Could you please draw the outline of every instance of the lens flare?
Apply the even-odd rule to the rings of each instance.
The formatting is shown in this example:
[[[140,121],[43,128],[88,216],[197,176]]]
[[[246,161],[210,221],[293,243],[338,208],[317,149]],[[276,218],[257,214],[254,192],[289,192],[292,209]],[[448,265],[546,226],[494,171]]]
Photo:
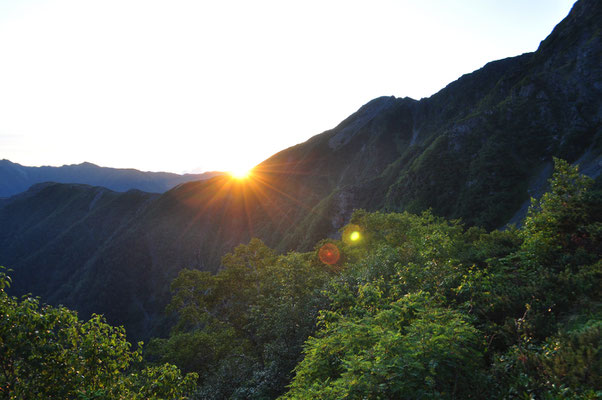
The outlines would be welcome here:
[[[343,230],[342,235],[342,239],[346,244],[350,245],[354,245],[359,243],[362,239],[362,229],[358,225],[354,224],[348,224]]]
[[[335,244],[329,243],[325,243],[319,250],[318,255],[321,261],[326,264],[331,265],[336,264],[340,258],[340,254],[339,250]]]

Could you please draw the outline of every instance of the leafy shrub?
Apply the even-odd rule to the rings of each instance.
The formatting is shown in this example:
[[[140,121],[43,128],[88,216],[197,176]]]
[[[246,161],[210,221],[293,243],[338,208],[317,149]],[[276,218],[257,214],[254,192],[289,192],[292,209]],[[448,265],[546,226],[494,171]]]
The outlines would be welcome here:
[[[126,341],[125,330],[121,327],[114,327],[106,323],[103,317],[95,315],[87,322],[79,320],[76,313],[63,307],[53,307],[41,304],[38,299],[25,296],[21,300],[7,295],[4,289],[10,285],[10,279],[5,272],[0,272],[0,358],[0,392],[3,398],[18,399],[80,398],[85,399],[177,399],[184,398],[193,390],[196,374],[191,374],[184,377],[176,367],[168,364],[141,369],[141,342],[137,350],[132,352],[130,343]]]

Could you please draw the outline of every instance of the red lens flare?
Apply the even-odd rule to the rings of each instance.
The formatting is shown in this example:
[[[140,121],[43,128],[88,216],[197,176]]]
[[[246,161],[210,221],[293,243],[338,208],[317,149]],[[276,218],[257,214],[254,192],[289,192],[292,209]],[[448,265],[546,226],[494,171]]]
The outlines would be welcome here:
[[[340,254],[339,250],[335,244],[329,243],[325,243],[319,250],[318,255],[321,261],[326,264],[330,265],[334,265],[338,262],[340,258]]]

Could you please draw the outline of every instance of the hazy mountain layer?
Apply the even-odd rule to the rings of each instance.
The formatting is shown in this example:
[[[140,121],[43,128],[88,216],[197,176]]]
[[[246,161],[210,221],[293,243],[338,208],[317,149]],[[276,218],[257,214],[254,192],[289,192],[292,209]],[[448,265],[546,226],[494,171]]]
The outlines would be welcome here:
[[[53,167],[48,166],[38,167],[23,166],[5,159],[0,161],[0,197],[8,197],[25,191],[32,185],[45,182],[72,183],[86,184],[96,186],[102,186],[112,190],[122,192],[132,189],[136,189],[152,193],[162,193],[182,183],[210,178],[221,173],[218,172],[208,172],[201,174],[186,174],[182,175],[163,172],[145,172],[134,169],[121,169],[102,167],[90,163],[86,163]]]
[[[433,213],[493,229],[519,217],[524,204],[549,174],[552,157],[585,162],[591,175],[599,174],[602,143],[602,38],[602,3],[594,0],[581,0],[535,52],[497,61],[459,79],[431,97],[418,101],[407,98],[381,97],[368,103],[336,127],[277,154],[258,166],[251,180],[237,181],[225,176],[183,184],[158,197],[137,193],[112,194],[103,208],[91,205],[100,188],[56,184],[45,189],[62,193],[55,199],[37,188],[0,206],[0,224],[3,228],[0,244],[0,263],[15,269],[14,280],[23,283],[15,289],[45,296],[54,303],[62,302],[84,313],[105,312],[112,323],[127,325],[128,332],[138,337],[150,336],[162,328],[160,315],[168,297],[169,282],[183,266],[216,271],[221,255],[254,236],[281,250],[311,248],[319,238],[336,234],[354,208],[420,211],[432,207]],[[76,198],[80,207],[67,207]]]

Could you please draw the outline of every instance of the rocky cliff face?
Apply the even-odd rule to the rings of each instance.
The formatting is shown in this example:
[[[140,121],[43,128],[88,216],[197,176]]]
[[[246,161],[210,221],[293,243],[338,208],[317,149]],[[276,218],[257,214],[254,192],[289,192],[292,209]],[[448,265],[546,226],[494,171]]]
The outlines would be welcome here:
[[[317,240],[336,234],[354,209],[420,211],[432,207],[433,213],[494,229],[507,223],[527,201],[534,183],[543,181],[553,156],[575,161],[581,158],[594,170],[602,152],[601,111],[602,88],[601,49],[602,1],[580,0],[536,52],[489,63],[481,69],[462,77],[431,97],[418,101],[406,98],[383,97],[371,101],[333,129],[276,154],[258,166],[251,180],[235,181],[223,176],[203,181],[182,184],[160,196],[142,200],[134,206],[137,212],[119,217],[109,235],[97,225],[103,220],[82,214],[79,223],[59,225],[54,233],[69,239],[66,246],[47,246],[47,236],[21,235],[23,248],[5,244],[26,226],[35,231],[36,220],[44,221],[56,212],[51,206],[40,208],[33,218],[3,226],[5,237],[0,243],[0,263],[16,269],[16,281],[43,268],[63,278],[28,282],[20,289],[44,295],[86,313],[103,311],[113,324],[124,324],[135,337],[151,336],[160,326],[160,316],[168,298],[168,284],[182,267],[217,270],[221,255],[254,236],[279,249],[311,249]],[[104,233],[98,241],[88,241],[89,250],[80,255],[75,238],[96,237],[98,228]],[[84,203],[96,210],[106,195],[90,189]],[[38,210],[31,199],[45,200],[32,194],[29,201],[13,199],[11,208],[23,203],[32,210]],[[12,215],[12,209],[0,204],[0,222]],[[19,256],[33,248],[38,250],[34,258]],[[114,205],[103,209],[107,213],[126,199],[119,197]],[[73,188],[69,189],[65,201],[79,192]],[[52,251],[52,263],[44,257]],[[49,224],[38,229],[52,229]]]
[[[363,107],[358,113],[332,131],[323,134],[329,145],[347,166],[334,190],[347,195],[331,196],[331,202],[344,197],[344,203],[319,205],[324,209],[347,209],[346,216],[354,208],[420,211],[430,207],[438,214],[453,218],[461,217],[468,223],[494,228],[504,225],[529,196],[529,183],[553,157],[561,157],[574,162],[587,153],[590,164],[601,153],[601,83],[602,76],[601,3],[593,1],[579,1],[568,17],[557,26],[536,52],[490,63],[481,69],[460,78],[432,97],[418,101],[389,98],[377,99]],[[354,175],[355,179],[345,180],[345,170]],[[316,223],[302,223],[303,231]],[[322,234],[326,232],[328,224],[324,222]]]

